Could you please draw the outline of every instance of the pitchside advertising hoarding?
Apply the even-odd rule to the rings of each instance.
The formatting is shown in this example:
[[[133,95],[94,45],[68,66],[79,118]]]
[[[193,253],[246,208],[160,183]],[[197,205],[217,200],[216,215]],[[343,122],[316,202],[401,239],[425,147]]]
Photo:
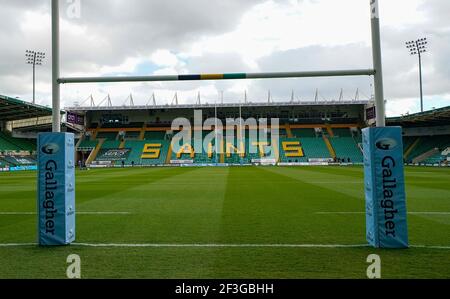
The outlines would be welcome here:
[[[379,127],[363,129],[364,161],[365,183],[366,213],[366,233],[369,244],[378,248],[404,248],[408,247],[407,215],[406,209],[402,136],[402,129],[399,127]]]
[[[74,134],[70,133],[41,133],[38,137],[38,223],[38,239],[39,245],[44,246],[64,245],[69,244],[75,240],[75,166],[74,159],[75,155]]]
[[[131,152],[131,148],[127,148],[123,149],[108,149],[100,153],[96,159],[98,161],[123,161],[127,160],[129,155]]]

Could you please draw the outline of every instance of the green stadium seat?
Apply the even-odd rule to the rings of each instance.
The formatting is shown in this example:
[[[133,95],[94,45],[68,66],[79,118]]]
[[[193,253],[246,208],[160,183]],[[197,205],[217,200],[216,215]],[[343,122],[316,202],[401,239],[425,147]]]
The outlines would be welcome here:
[[[305,152],[300,139],[296,138],[281,138],[280,141],[279,146],[279,150],[280,162],[287,163],[289,163],[308,162],[308,158],[305,154]],[[302,147],[304,156],[302,157],[287,157],[283,147],[283,142],[299,142],[301,147]]]
[[[0,133],[0,151],[26,151],[31,152],[36,150],[36,141],[31,140],[27,139],[15,138],[5,133],[1,132]]]
[[[99,139],[116,140],[117,138],[118,132],[99,132],[96,138]]]
[[[305,156],[310,159],[313,158],[331,158],[330,153],[323,139],[321,138],[313,137],[315,138],[307,137],[305,138],[300,138],[304,152]]]
[[[332,130],[335,137],[352,137],[352,134],[349,128],[333,128]]]
[[[335,151],[337,158],[346,159],[350,158],[351,162],[356,163],[363,163],[363,156],[361,151],[358,146],[353,137],[334,137],[329,139]]]
[[[146,133],[145,131],[144,139],[147,140],[164,140],[165,138],[166,132],[164,131],[147,131]]]
[[[305,129],[291,129],[292,135],[297,138],[310,137],[316,137],[315,129],[312,129],[309,128]]]
[[[128,139],[137,139],[139,138],[141,133],[138,131],[128,131],[130,132],[126,132],[125,138]]]
[[[450,135],[444,135],[440,136],[425,136],[421,137],[420,141],[417,145],[411,152],[408,156],[408,162],[412,162],[412,160],[429,151],[435,148],[439,149],[441,151],[450,146]]]
[[[87,140],[83,140],[78,147],[78,150],[87,149],[91,150],[95,148],[97,146],[98,142],[99,141],[93,140],[95,141]]]
[[[105,141],[104,142],[101,148],[102,149],[117,149],[119,148],[121,143],[120,141],[107,140]]]

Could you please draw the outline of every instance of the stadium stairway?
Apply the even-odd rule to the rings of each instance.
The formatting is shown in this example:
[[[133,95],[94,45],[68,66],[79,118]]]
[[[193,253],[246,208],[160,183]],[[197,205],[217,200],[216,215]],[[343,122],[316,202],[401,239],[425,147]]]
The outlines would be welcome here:
[[[333,130],[329,124],[326,125],[326,129],[328,133],[328,134],[330,137],[334,137],[335,136]]]
[[[123,149],[125,146],[126,140],[124,139],[123,138],[119,145],[119,149]]]
[[[436,148],[439,150],[443,150],[449,146],[450,146],[450,136],[448,135],[444,135],[440,136],[437,136],[421,137],[420,143],[417,144],[411,152],[408,157],[407,161],[411,162],[423,154],[428,152]]]
[[[76,143],[75,147],[76,149],[80,148],[80,146],[84,139],[84,133],[80,139],[78,139],[78,141]]]
[[[418,156],[412,160],[412,163],[419,163],[423,162],[428,159],[434,156],[439,155],[440,155],[440,151],[438,148],[434,148]]]
[[[292,133],[292,131],[290,125],[291,124],[286,124],[286,131],[288,138],[292,138],[294,137]]]
[[[435,155],[431,156],[425,160],[422,162],[426,164],[432,164],[430,165],[445,163],[443,164],[448,164],[448,157],[450,157],[450,147],[448,147],[441,152],[441,151],[437,152]]]
[[[95,149],[93,150],[89,156],[86,161],[86,165],[91,164],[96,158],[105,141],[105,139],[100,139],[96,145]]]
[[[331,158],[335,159],[337,156],[335,149],[334,149],[332,144],[327,136],[323,135],[322,137],[331,157]],[[331,128],[330,129],[331,131]]]
[[[404,159],[407,160],[409,156],[414,149],[420,142],[421,138],[419,137],[414,139],[404,138],[405,142],[405,148]],[[412,141],[413,140],[415,141]]]
[[[139,139],[140,140],[144,140],[147,126],[148,125],[144,123],[144,124],[140,132]]]
[[[223,150],[224,148],[224,143],[222,139],[220,142],[220,147],[222,150],[221,149],[220,159],[220,163],[225,163],[225,154]]]

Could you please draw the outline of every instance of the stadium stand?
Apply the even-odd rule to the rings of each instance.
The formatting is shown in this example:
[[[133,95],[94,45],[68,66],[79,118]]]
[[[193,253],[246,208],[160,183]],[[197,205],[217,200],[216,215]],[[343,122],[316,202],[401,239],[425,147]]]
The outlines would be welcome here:
[[[300,140],[304,150],[305,156],[310,159],[332,158],[328,149],[323,139],[321,138],[313,137],[315,138],[308,137],[304,137],[306,138],[300,138]]]
[[[291,129],[292,135],[297,138],[307,137],[308,138],[313,137],[317,137],[317,136],[314,129]]]
[[[168,150],[170,143],[167,141],[153,141],[155,142],[130,140],[125,142],[125,148],[130,150],[130,153],[124,162],[125,165],[160,165],[165,164],[166,159]],[[120,165],[122,161],[117,161],[115,165]]]
[[[85,116],[88,127],[84,132],[91,132],[78,145],[77,150],[85,149],[93,151],[90,157],[97,157],[111,149],[112,158],[114,152],[126,151],[124,165],[147,165],[174,164],[181,161],[202,164],[217,163],[240,164],[258,163],[262,160],[274,160],[287,163],[314,162],[349,161],[360,164],[363,160],[361,128],[373,124],[364,116],[368,109],[367,102],[352,102],[347,104],[337,103],[326,103],[310,105],[286,103],[275,103],[263,104],[249,103],[240,107],[234,104],[223,104],[215,111],[214,106],[205,104],[185,105],[168,105],[149,107],[144,111],[137,107],[115,107],[112,122],[110,112],[102,111],[97,108],[83,107],[67,108],[74,113],[80,113]],[[202,108],[204,119],[214,117],[215,112],[224,124],[227,117],[238,118],[241,109],[243,118],[263,118],[278,117],[282,125],[279,130],[280,138],[278,146],[273,149],[269,135],[265,144],[266,153],[262,155],[259,151],[251,153],[250,149],[255,141],[250,139],[249,132],[245,129],[245,153],[241,155],[237,130],[231,144],[227,144],[225,138],[219,142],[218,147],[226,151],[222,154],[215,154],[216,145],[214,140],[210,148],[197,152],[191,152],[195,140],[187,141],[185,152],[179,153],[170,146],[173,137],[177,132],[173,132],[170,127],[172,120],[181,116],[192,121],[193,109]],[[408,132],[404,138],[404,153],[406,162],[433,163],[447,160],[447,155],[442,154],[444,149],[450,145],[441,134],[434,135],[426,131],[419,134]],[[399,118],[387,119],[389,125],[403,126],[405,129],[428,126],[432,127],[441,126],[450,116],[450,107]],[[212,131],[202,131],[202,140]],[[121,165],[123,160],[115,160],[114,164]]]
[[[164,140],[166,135],[166,132],[164,131],[147,131],[144,136],[144,139],[147,140]]]
[[[349,128],[336,128],[332,129],[333,132],[334,133],[334,137],[352,137],[352,134]]]
[[[98,142],[99,141],[93,140],[82,140],[79,146],[78,145],[78,150],[91,150],[95,148],[97,146]]]
[[[138,131],[128,131],[127,133],[126,131],[125,139],[139,139],[141,133]]]
[[[430,165],[440,164],[445,162],[449,156],[447,155],[443,155],[442,152],[438,152],[438,153],[431,156],[422,162],[425,164],[432,164]]]
[[[350,162],[357,163],[363,163],[363,156],[361,151],[358,147],[353,137],[346,137],[334,137],[329,139],[335,151],[337,158],[347,160],[349,157]],[[349,130],[348,134],[349,133],[351,135]]]
[[[99,132],[96,137],[98,139],[116,140],[118,136],[119,131],[115,132]]]
[[[308,158],[305,155],[300,139],[294,138],[280,138],[279,151],[280,155],[279,158],[280,162],[291,163],[308,162]]]
[[[25,151],[32,152],[36,150],[36,147],[35,142],[32,141],[27,139],[23,139],[15,138],[5,133],[0,132],[0,149],[4,150],[15,151]]]
[[[450,136],[425,136],[420,138],[420,142],[417,145],[409,154],[406,158],[408,162],[414,162],[414,160],[420,156],[430,152],[430,157],[425,157],[424,161],[432,157],[436,157],[441,152],[445,149],[450,146]],[[430,151],[438,151],[434,153]],[[422,162],[421,160],[417,162]]]
[[[27,166],[34,165],[36,164],[36,160],[30,156],[4,156],[0,158],[3,161],[4,165],[13,166]]]
[[[437,160],[440,155],[441,157],[441,152],[450,146],[450,135],[445,135],[443,136],[427,136],[421,137],[416,147],[411,151],[407,157],[407,162],[418,163],[423,162],[433,157],[433,161]],[[428,153],[430,153],[430,156],[426,157],[422,160],[415,160],[419,157]]]

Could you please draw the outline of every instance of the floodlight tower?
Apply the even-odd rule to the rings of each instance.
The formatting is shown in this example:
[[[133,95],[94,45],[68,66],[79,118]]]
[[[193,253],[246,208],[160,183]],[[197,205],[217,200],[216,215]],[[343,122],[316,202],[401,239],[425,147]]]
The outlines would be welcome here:
[[[42,66],[42,64],[46,54],[43,52],[38,52],[30,50],[26,50],[25,57],[26,55],[26,63],[32,65],[33,69],[33,104],[35,104],[35,70],[36,66]]]
[[[410,51],[410,55],[418,55],[419,63],[419,68],[420,88],[420,94],[421,112],[425,111],[424,110],[423,105],[423,96],[422,75],[422,62],[421,55],[426,52],[427,38],[421,38],[415,41],[410,41],[406,42],[406,46],[409,51]]]

